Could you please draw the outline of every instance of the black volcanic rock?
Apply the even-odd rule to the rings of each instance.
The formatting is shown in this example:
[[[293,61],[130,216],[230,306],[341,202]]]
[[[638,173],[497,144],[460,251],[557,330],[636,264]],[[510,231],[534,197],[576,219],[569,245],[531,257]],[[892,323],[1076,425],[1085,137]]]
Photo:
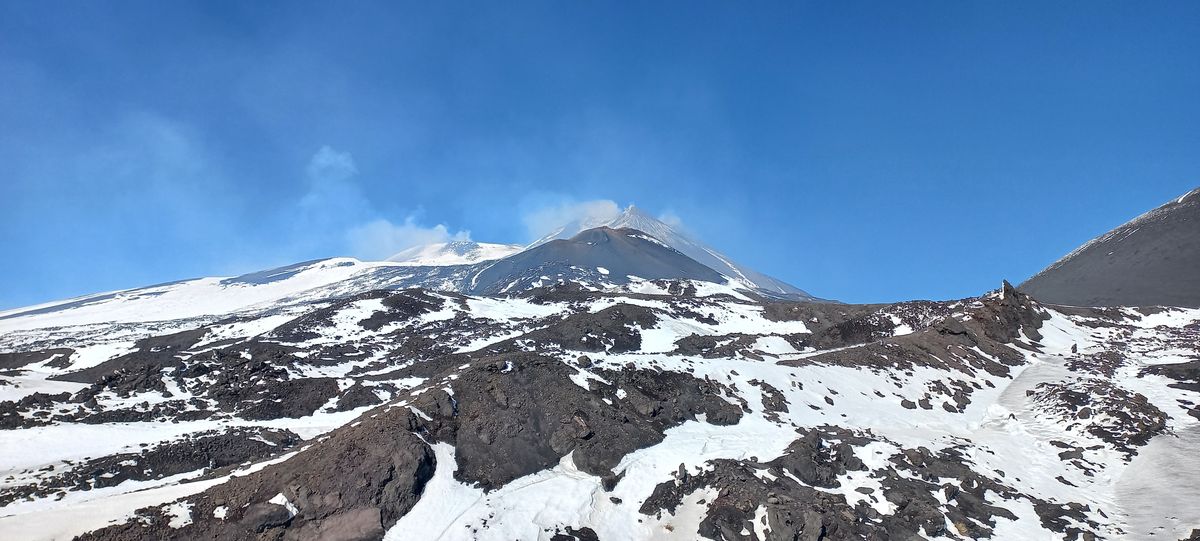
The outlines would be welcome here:
[[[1200,187],[1087,243],[1023,283],[1020,288],[1037,299],[1053,303],[1077,306],[1165,306],[1200,307]]]
[[[713,424],[734,425],[741,419],[741,409],[720,397],[730,390],[715,382],[697,379],[688,374],[629,370],[601,372],[608,383],[600,382],[586,390],[569,379],[576,369],[556,359],[530,353],[482,357],[457,374],[448,386],[452,391],[423,392],[412,399],[412,404],[429,419],[413,414],[410,429],[429,440],[449,442],[455,446],[457,465],[455,477],[491,491],[513,480],[554,466],[569,452],[580,470],[602,477],[614,475],[613,469],[627,453],[661,442],[666,429],[702,416]]]
[[[282,451],[290,450],[302,440],[289,430],[237,427],[226,432],[210,431],[163,443],[139,452],[120,453],[90,460],[65,468],[63,472],[49,477],[38,483],[8,487],[0,496],[0,505],[7,505],[21,498],[46,496],[60,490],[89,490],[117,486],[129,480],[141,481],[154,480],[207,468],[213,471],[267,458]]]
[[[238,476],[185,499],[192,507],[192,521],[181,528],[173,528],[159,507],[140,509],[139,519],[104,528],[78,537],[81,541],[132,541],[174,539],[242,540],[246,539],[295,540],[319,539],[357,541],[382,538],[385,531],[415,505],[437,465],[433,449],[407,429],[410,413],[403,409],[386,410],[334,431],[329,438],[314,444],[308,452],[250,474]],[[283,497],[294,509],[278,504]]]

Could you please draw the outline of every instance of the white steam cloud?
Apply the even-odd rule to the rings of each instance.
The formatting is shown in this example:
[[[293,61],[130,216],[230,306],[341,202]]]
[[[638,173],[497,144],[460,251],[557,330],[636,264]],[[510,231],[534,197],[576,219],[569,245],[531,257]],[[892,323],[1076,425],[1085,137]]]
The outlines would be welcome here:
[[[620,215],[621,209],[617,203],[611,200],[604,199],[578,202],[566,202],[540,208],[526,214],[521,218],[531,240],[536,240],[556,232],[562,226],[572,224],[579,224],[581,230],[599,226],[614,219]]]
[[[355,179],[359,173],[351,153],[338,151],[328,146],[322,146],[311,158],[306,170],[310,188],[300,201],[300,221],[305,229],[317,236],[324,232],[338,236],[328,239],[330,243],[341,245],[352,256],[366,260],[381,260],[410,247],[426,244],[470,239],[470,232],[465,230],[453,232],[444,224],[425,226],[420,223],[419,212],[410,213],[402,222],[396,223],[381,215],[370,202]]]
[[[338,253],[346,254],[365,260],[382,260],[414,246],[472,239],[468,230],[453,230],[443,223],[428,225],[422,222],[420,208],[397,221],[376,209],[357,180],[359,171],[352,154],[324,145],[312,155],[306,168],[308,190],[299,201],[295,217],[296,237],[316,248],[339,247]],[[560,199],[556,202],[536,207],[521,213],[520,220],[530,241],[536,241],[564,230],[569,234],[610,223],[621,215],[623,209],[617,202],[607,199],[584,200]],[[670,212],[659,217],[673,227],[681,226],[679,218]]]
[[[445,225],[441,224],[430,227],[425,227],[417,224],[415,216],[409,215],[403,223],[397,224],[382,218],[351,228],[346,233],[346,239],[350,249],[359,258],[372,260],[385,259],[407,248],[428,244],[471,239],[468,230],[451,233]]]

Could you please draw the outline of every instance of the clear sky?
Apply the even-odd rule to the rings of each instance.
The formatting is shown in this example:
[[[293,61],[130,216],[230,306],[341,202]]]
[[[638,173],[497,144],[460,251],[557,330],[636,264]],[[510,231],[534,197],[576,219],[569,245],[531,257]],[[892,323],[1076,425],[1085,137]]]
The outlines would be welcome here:
[[[515,244],[529,240],[546,216],[602,207],[605,199],[678,218],[690,232],[741,262],[821,296],[853,302],[972,296],[997,286],[1003,277],[1017,283],[1083,242],[1200,184],[1200,2],[955,2],[419,2],[2,2],[0,11],[0,308],[204,275],[225,275],[326,256],[380,257],[412,243],[456,237]]]

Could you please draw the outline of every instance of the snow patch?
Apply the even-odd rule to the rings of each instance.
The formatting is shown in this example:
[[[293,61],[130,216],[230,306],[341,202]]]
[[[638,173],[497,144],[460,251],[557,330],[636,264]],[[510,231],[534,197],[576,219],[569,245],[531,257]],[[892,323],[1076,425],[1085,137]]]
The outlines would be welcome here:
[[[192,523],[192,510],[193,504],[190,502],[183,501],[163,506],[163,512],[170,518],[168,526],[177,529]]]

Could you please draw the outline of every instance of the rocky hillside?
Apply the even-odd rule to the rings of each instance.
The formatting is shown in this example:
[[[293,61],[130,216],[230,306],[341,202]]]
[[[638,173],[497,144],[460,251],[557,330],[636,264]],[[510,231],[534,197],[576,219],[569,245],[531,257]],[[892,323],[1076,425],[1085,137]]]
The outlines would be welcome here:
[[[1074,309],[1043,304],[1008,287],[969,300],[862,306],[775,301],[705,280],[632,280],[599,288],[569,281],[527,285],[503,298],[417,289],[364,291],[342,296],[299,293],[225,313],[102,322],[52,311],[11,318],[0,343],[0,539],[162,539],[575,539],[1177,539],[1200,535],[1200,472],[1191,457],[1200,438],[1200,309]]]
[[[1020,285],[1021,289],[1040,299],[1052,302],[1076,306],[1165,306],[1200,307],[1200,188],[1197,188],[1087,243]]]

